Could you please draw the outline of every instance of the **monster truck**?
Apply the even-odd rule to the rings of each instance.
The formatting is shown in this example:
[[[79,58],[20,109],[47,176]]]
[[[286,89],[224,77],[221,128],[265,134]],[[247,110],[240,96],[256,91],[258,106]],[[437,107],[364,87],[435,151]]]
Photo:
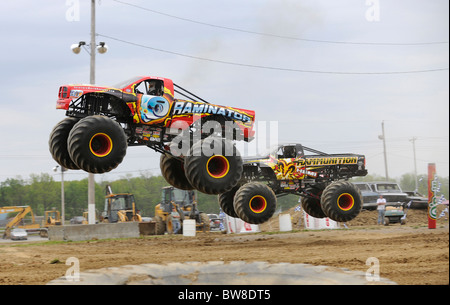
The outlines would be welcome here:
[[[253,127],[255,116],[255,111],[231,107],[213,105],[175,84],[170,79],[158,77],[147,77],[139,76],[110,87],[104,87],[93,85],[64,85],[59,88],[58,98],[56,108],[66,110],[66,117],[55,126],[49,137],[49,149],[54,159],[62,166],[68,169],[80,169],[92,173],[106,173],[117,167],[122,161],[129,146],[145,145],[161,154],[160,163],[162,174],[171,185],[184,190],[196,189],[207,194],[218,194],[229,190],[236,185],[241,178],[243,167],[242,158],[232,141],[239,140],[250,141],[255,137]],[[190,100],[175,99],[176,93]]]
[[[303,209],[312,216],[318,218],[328,217],[339,222],[345,222],[354,218],[360,213],[362,206],[362,197],[358,188],[346,180],[355,176],[364,176],[368,174],[365,168],[365,159],[364,155],[348,154],[328,154],[297,144],[277,145],[272,151],[263,157],[243,159],[244,167],[242,179],[234,188],[218,196],[220,206],[224,212],[230,216],[240,218],[249,223],[256,224],[266,222],[275,212],[277,197],[289,194],[296,194],[302,197],[301,202]]]

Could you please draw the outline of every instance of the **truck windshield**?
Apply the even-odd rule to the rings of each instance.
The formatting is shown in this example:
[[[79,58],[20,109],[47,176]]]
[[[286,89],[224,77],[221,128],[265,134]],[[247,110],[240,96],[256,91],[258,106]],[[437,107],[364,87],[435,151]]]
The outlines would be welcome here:
[[[377,184],[376,186],[378,191],[381,192],[402,192],[397,184]]]
[[[360,190],[365,191],[371,191],[370,187],[366,184],[355,184]]]
[[[130,84],[135,82],[144,77],[141,76],[135,76],[135,77],[122,81],[112,86],[114,88],[121,89],[129,85]]]

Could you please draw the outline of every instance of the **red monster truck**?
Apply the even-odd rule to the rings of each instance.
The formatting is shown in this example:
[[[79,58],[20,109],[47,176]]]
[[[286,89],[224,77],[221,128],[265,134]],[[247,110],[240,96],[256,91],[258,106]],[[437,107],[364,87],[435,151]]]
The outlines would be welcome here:
[[[49,140],[49,149],[54,159],[62,166],[69,169],[81,169],[91,173],[104,173],[116,168],[123,160],[128,146],[145,145],[161,153],[160,165],[162,174],[171,185],[181,189],[196,189],[207,194],[220,194],[233,188],[241,178],[243,170],[243,162],[239,152],[234,145],[233,140],[251,141],[254,137],[253,125],[255,118],[255,111],[210,104],[197,96],[175,84],[170,79],[158,77],[147,77],[139,76],[110,87],[90,85],[64,85],[59,88],[58,98],[56,108],[66,110],[66,117],[54,127]],[[175,99],[175,93],[190,100]]]

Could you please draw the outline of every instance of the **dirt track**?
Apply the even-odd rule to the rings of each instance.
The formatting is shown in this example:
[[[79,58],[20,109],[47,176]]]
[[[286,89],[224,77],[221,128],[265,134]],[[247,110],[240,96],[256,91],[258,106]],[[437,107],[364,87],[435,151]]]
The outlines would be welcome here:
[[[67,258],[74,257],[79,259],[81,271],[85,270],[133,264],[197,261],[266,261],[270,263],[283,262],[330,266],[367,272],[366,260],[370,257],[377,257],[380,263],[380,276],[402,284],[449,284],[449,231],[448,220],[439,221],[436,229],[431,230],[427,228],[425,211],[415,211],[409,214],[411,219],[407,225],[401,226],[397,224],[388,227],[376,226],[376,212],[362,212],[359,218],[348,224],[349,230],[310,231],[302,230],[297,232],[277,234],[263,233],[239,235],[227,235],[219,233],[199,233],[196,237],[170,236],[151,236],[142,238],[101,241],[54,243],[12,244],[0,245],[0,284],[42,284],[64,275],[68,267],[64,264]],[[276,230],[275,221],[262,226],[263,231]]]

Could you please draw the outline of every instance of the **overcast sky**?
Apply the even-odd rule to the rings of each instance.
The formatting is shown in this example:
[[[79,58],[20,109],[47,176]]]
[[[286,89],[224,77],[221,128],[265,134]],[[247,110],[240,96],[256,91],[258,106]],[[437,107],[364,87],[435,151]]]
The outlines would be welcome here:
[[[212,103],[255,110],[258,124],[278,126],[277,140],[281,142],[299,142],[307,146],[330,153],[357,153],[366,155],[369,174],[385,175],[382,141],[378,138],[384,120],[389,177],[397,177],[414,171],[413,145],[410,140],[415,137],[418,174],[426,174],[428,163],[435,163],[440,176],[449,176],[449,0],[248,0],[244,1],[176,0],[101,0],[96,7],[96,24],[97,42],[105,41],[110,48],[106,54],[97,54],[96,84],[110,85],[137,75],[152,75],[166,77]],[[65,111],[55,109],[58,89],[61,84],[89,82],[89,54],[83,50],[78,56],[71,52],[70,44],[90,40],[90,0],[75,0],[3,0],[0,12],[0,32],[2,43],[0,50],[0,141],[0,181],[19,176],[27,180],[31,174],[49,173],[60,179],[51,169],[56,165],[48,151],[48,137],[55,124],[64,118]],[[159,154],[145,147],[130,147],[122,164],[111,173],[96,175],[96,181],[115,179],[126,175],[159,174]],[[84,179],[88,173],[69,170],[65,179]]]

